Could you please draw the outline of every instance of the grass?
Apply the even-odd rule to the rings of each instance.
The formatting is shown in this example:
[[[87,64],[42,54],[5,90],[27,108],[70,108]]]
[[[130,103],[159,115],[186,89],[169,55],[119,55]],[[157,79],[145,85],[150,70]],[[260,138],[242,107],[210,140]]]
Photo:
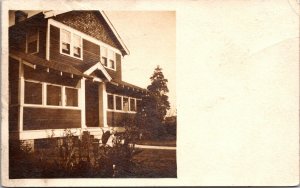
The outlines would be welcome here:
[[[176,138],[169,136],[170,137],[166,137],[159,139],[149,139],[141,140],[137,141],[137,144],[144,145],[161,146],[171,146],[176,147]]]
[[[143,149],[141,153],[137,154],[133,159],[135,165],[132,169],[131,168],[129,173],[127,172],[125,177],[136,178],[176,178],[177,176],[176,152],[176,150],[161,150]]]

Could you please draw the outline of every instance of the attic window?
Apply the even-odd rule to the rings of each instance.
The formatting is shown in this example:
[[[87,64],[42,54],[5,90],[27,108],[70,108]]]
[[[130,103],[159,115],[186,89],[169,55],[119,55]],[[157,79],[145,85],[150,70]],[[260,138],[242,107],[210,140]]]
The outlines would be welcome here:
[[[27,38],[26,47],[26,52],[30,54],[35,53],[37,53],[39,50],[39,46],[38,48],[39,43],[38,39],[39,37],[39,33],[37,28],[33,29],[32,29],[28,31],[26,38]]]
[[[62,54],[71,56],[77,58],[82,59],[82,39],[80,36],[73,33],[64,29],[61,29],[60,41],[61,45],[60,48],[62,49],[60,50]]]

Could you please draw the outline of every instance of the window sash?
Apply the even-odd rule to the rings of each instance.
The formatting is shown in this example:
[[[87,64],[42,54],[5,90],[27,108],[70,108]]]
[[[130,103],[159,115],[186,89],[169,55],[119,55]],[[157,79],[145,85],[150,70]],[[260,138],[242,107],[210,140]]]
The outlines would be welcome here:
[[[62,97],[61,92],[62,94],[62,90],[60,86],[51,85],[47,85],[47,105],[62,106]]]
[[[42,104],[42,85],[43,84],[34,82],[26,81],[25,80],[24,93],[24,103],[27,104]]]
[[[129,102],[128,97],[123,97],[123,111],[129,111]]]
[[[116,108],[116,110],[122,110],[122,97],[120,96],[115,96]]]
[[[78,107],[78,90],[74,88],[70,88],[66,87],[65,90],[65,102],[66,106],[73,106]]]

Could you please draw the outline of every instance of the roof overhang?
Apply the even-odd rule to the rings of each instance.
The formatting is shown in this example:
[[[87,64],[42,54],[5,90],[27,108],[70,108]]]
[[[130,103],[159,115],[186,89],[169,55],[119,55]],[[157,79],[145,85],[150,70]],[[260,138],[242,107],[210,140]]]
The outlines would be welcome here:
[[[122,47],[124,52],[125,52],[125,55],[129,55],[130,53],[129,49],[127,47],[116,30],[113,25],[110,21],[106,14],[102,10],[100,11],[99,12],[104,19],[108,25],[109,27],[112,31],[114,35],[115,36]],[[45,16],[45,18],[49,18],[54,16],[68,12],[70,11],[51,10],[49,11],[43,11],[43,13]]]
[[[112,79],[112,78],[108,73],[104,67],[100,62],[97,62],[97,63],[84,72],[83,74],[88,75],[89,75],[95,71],[98,70],[102,71],[103,74],[108,81],[111,81]]]

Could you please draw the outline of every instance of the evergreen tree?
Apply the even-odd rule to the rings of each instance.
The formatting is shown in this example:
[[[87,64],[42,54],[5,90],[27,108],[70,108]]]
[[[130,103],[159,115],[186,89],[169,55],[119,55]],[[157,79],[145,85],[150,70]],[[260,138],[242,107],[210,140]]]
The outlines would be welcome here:
[[[139,124],[144,125],[144,128],[150,132],[151,136],[156,136],[154,137],[160,136],[162,135],[164,131],[164,126],[163,128],[162,123],[166,114],[168,109],[170,109],[170,104],[168,100],[168,96],[166,95],[169,91],[167,85],[168,80],[164,78],[164,76],[162,72],[162,69],[158,66],[157,66],[154,71],[153,75],[150,77],[151,83],[148,87],[147,86],[148,91],[147,95],[144,96],[142,100],[141,109],[139,110],[137,115]]]

